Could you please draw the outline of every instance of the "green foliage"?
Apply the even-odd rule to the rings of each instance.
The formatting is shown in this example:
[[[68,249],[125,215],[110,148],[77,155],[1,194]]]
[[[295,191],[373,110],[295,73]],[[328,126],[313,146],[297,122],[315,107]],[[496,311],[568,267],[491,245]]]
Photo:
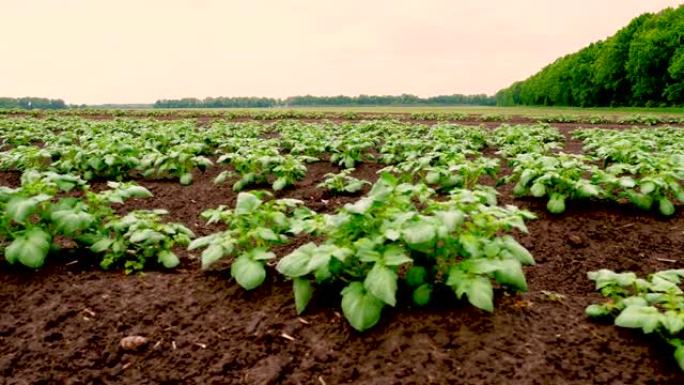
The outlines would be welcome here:
[[[100,265],[104,270],[122,264],[126,273],[142,270],[149,265],[150,261],[168,268],[174,268],[181,262],[173,251],[175,246],[187,246],[194,235],[189,229],[179,223],[163,223],[160,216],[168,214],[165,210],[136,210],[121,218],[116,218],[107,223],[104,228],[105,235],[101,232],[102,236],[92,244],[91,251],[104,254]]]
[[[206,151],[204,145],[197,143],[191,143],[189,144],[179,144],[172,147],[165,152],[155,151],[146,153],[137,168],[142,171],[143,177],[166,178],[174,177],[179,179],[181,184],[186,185],[191,184],[193,179],[192,170],[196,168],[203,171],[214,164],[206,156],[197,155]]]
[[[156,262],[168,268],[176,266],[180,261],[171,250],[176,244],[185,245],[194,234],[182,225],[161,223],[158,218],[162,211],[136,211],[122,218],[116,214],[112,205],[123,203],[126,199],[151,197],[151,193],[144,188],[131,183],[109,182],[108,189],[98,193],[90,191],[85,181],[75,176],[46,172],[28,171],[23,174],[21,187],[16,189],[0,187],[0,248],[4,248],[5,259],[11,264],[19,263],[33,269],[42,267],[50,250],[59,248],[55,240],[59,237],[72,240],[80,247],[88,247],[96,253],[105,253],[101,266],[106,269],[121,261],[125,261],[126,272],[143,269],[150,258],[156,258]],[[75,190],[80,190],[80,197],[70,197],[63,194]]]
[[[608,270],[601,270],[588,273],[588,277],[596,283],[596,289],[609,300],[604,303],[590,305],[586,310],[587,315],[593,318],[607,317],[614,318],[615,325],[620,327],[641,329],[645,334],[657,334],[675,348],[674,356],[680,367],[684,372],[684,340],[679,337],[684,329],[684,293],[681,288],[681,279],[684,275],[684,269],[660,271],[652,274],[646,279],[638,278],[633,272],[618,273]]]
[[[325,180],[316,187],[338,193],[355,193],[363,189],[364,186],[371,184],[368,181],[355,178],[350,175],[355,169],[351,168],[352,169],[346,169],[337,174],[329,173],[325,174]]]
[[[532,125],[515,125],[511,126],[506,124],[497,127],[489,137],[488,142],[491,146],[500,149],[497,153],[507,157],[514,157],[520,154],[533,153],[549,155],[553,150],[561,148],[564,141],[563,135],[555,128],[543,123]]]
[[[332,154],[330,158],[330,162],[348,169],[354,167],[365,160],[370,160],[374,157],[368,153],[368,150],[376,144],[367,136],[356,137],[356,136],[349,135],[346,137],[338,140],[332,143],[331,148]]]
[[[598,168],[590,164],[586,157],[578,155],[561,154],[554,156],[546,156],[534,153],[519,155],[511,161],[513,167],[511,175],[503,179],[504,182],[515,182],[513,193],[517,196],[530,195],[536,197],[549,197],[547,208],[552,214],[559,214],[565,211],[566,199],[578,199],[597,198],[603,195],[600,187],[592,183],[584,176],[598,172]]]
[[[33,169],[57,172],[61,174],[74,174],[84,179],[103,178],[114,180],[130,179],[131,174],[139,174],[146,178],[177,178],[184,184],[192,183],[192,170],[204,170],[213,164],[207,157],[215,148],[222,133],[199,131],[192,122],[174,121],[169,122],[125,120],[99,121],[60,118],[43,120],[21,120],[0,129],[7,143],[13,146],[0,153],[0,169],[26,170]]]
[[[64,109],[67,107],[65,102],[60,99],[52,99],[33,97],[14,98],[0,97],[0,109],[38,109],[51,110]]]
[[[498,105],[513,105],[517,104],[532,105],[589,106],[614,106],[619,105],[644,106],[681,105],[684,101],[684,52],[681,32],[684,28],[684,5],[676,8],[668,8],[656,14],[644,14],[632,20],[630,24],[608,39],[594,43],[575,53],[560,58],[526,80],[513,83],[510,87],[499,91],[496,96]]]
[[[413,299],[418,306],[429,302],[433,287],[439,285],[451,287],[459,298],[465,295],[473,305],[488,311],[493,311],[493,290],[492,281],[514,290],[526,290],[526,285],[521,265],[534,263],[530,254],[510,236],[501,233],[515,228],[525,232],[524,219],[534,218],[531,214],[511,206],[503,207],[496,206],[496,193],[492,188],[479,187],[474,190],[458,189],[453,191],[447,201],[432,200],[433,191],[424,185],[403,183],[385,172],[368,194],[354,203],[345,205],[337,214],[325,216],[325,226],[321,231],[326,239],[322,244],[307,243],[280,260],[276,268],[282,274],[293,279],[295,297],[298,312],[302,311],[311,297],[313,288],[308,285],[327,285],[336,282],[345,282],[346,286],[342,291],[342,311],[352,326],[361,332],[378,323],[383,307],[396,305],[398,286],[404,281],[413,291]],[[400,274],[400,268],[405,265],[410,268],[405,276]]]
[[[199,99],[193,98],[187,98],[172,100],[157,100],[154,104],[153,108],[255,108],[278,107],[313,106],[389,106],[396,105],[400,106],[413,105],[494,105],[495,101],[493,97],[482,94],[474,95],[466,95],[458,94],[437,96],[425,98],[421,98],[414,95],[402,94],[404,95],[390,96],[386,95],[380,96],[367,95],[353,96],[294,96],[283,99],[256,97],[223,97]]]
[[[208,220],[208,224],[222,223],[226,226],[226,230],[196,239],[190,243],[188,250],[203,248],[201,256],[201,267],[206,269],[223,258],[236,255],[231,268],[231,275],[243,288],[250,290],[260,286],[266,277],[265,263],[276,256],[269,250],[274,245],[286,244],[289,240],[287,234],[312,233],[318,231],[314,212],[301,206],[302,202],[294,199],[264,200],[269,194],[265,193],[251,193],[243,192],[238,195],[234,210],[223,206],[206,211],[201,215]]]
[[[279,191],[301,179],[306,175],[307,169],[305,162],[311,162],[318,159],[307,156],[279,155],[273,148],[265,147],[262,152],[256,151],[251,154],[247,154],[233,153],[222,156],[218,161],[230,164],[239,175],[240,179],[233,184],[233,191],[241,191],[251,185],[256,185],[268,183],[273,179],[272,186],[273,191]],[[230,171],[226,171],[218,175],[214,183],[222,183],[234,174]]]
[[[681,183],[684,179],[684,139],[679,128],[659,128],[655,129],[605,130],[581,130],[575,133],[576,137],[583,139],[586,151],[601,160],[605,168],[594,172],[593,183],[603,186],[606,198],[618,201],[627,201],[641,209],[648,210],[657,205],[661,214],[668,216],[675,214],[675,202],[684,202],[684,188]]]

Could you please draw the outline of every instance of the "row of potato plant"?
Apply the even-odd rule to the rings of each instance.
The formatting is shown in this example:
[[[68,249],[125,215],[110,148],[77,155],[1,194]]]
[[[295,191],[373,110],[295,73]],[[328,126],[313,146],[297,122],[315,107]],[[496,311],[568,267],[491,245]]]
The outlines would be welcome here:
[[[297,313],[304,311],[317,286],[341,286],[343,315],[355,329],[363,331],[378,323],[384,306],[396,306],[398,286],[403,285],[410,289],[413,302],[418,305],[428,304],[434,289],[440,286],[451,288],[458,298],[465,297],[472,305],[487,311],[493,311],[494,284],[513,290],[524,291],[527,287],[522,266],[534,263],[533,256],[507,232],[514,230],[527,232],[524,221],[535,217],[530,213],[512,206],[497,206],[495,189],[478,185],[470,189],[453,189],[446,200],[435,200],[435,191],[424,184],[402,183],[397,177],[384,172],[367,195],[352,204],[347,204],[334,215],[318,214],[302,206],[300,201],[289,199],[266,199],[265,193],[240,193],[234,209],[223,207],[206,211],[203,215],[210,223],[223,222],[225,230],[195,240],[188,246],[191,250],[202,248],[201,259],[205,269],[223,258],[232,257],[231,276],[244,288],[250,290],[260,286],[266,278],[266,263],[276,258],[271,247],[290,242],[296,234],[311,234],[322,242],[311,242],[299,247],[278,261],[276,271],[292,280]]]
[[[585,155],[554,153],[558,146],[543,139],[554,136],[541,133],[533,134],[522,126],[495,129],[494,138],[502,136],[508,140],[495,140],[502,154],[508,157],[508,162],[511,167],[511,175],[501,179],[500,183],[515,183],[513,193],[517,196],[549,197],[547,207],[551,213],[558,214],[565,211],[566,200],[595,199],[629,203],[647,211],[656,206],[661,214],[668,216],[675,214],[677,201],[684,203],[684,136],[679,128],[632,129],[623,131],[591,129],[575,131],[574,136],[584,140]],[[504,135],[499,135],[498,131],[504,131]]]
[[[20,188],[0,187],[0,250],[10,264],[20,264],[33,269],[42,268],[49,253],[58,249],[70,240],[82,249],[91,251],[101,257],[101,268],[123,267],[126,272],[141,270],[151,264],[158,263],[168,268],[176,267],[180,262],[173,250],[176,245],[187,245],[194,234],[182,224],[163,222],[162,217],[167,213],[163,210],[137,210],[123,216],[116,213],[115,206],[130,198],[146,198],[152,195],[147,189],[132,183],[109,182],[107,190],[96,193],[91,190],[85,181],[76,176],[31,170],[22,174]]]

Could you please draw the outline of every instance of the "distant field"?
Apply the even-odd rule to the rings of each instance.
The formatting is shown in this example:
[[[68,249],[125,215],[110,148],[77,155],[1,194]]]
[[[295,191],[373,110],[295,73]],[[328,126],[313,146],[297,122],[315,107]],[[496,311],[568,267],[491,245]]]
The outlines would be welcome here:
[[[261,111],[284,110],[328,112],[342,112],[346,111],[366,113],[415,113],[425,112],[448,113],[458,113],[484,115],[539,116],[556,115],[581,115],[590,116],[594,115],[625,116],[639,114],[684,116],[684,107],[648,108],[643,107],[597,108],[557,107],[531,107],[527,106],[513,107],[475,106],[395,106],[361,106],[357,107],[341,106],[339,107],[308,107],[264,108],[248,108],[205,109],[212,111],[219,110],[242,111]],[[201,109],[178,109],[182,110],[203,110]]]
[[[383,118],[407,118],[413,120],[484,121],[506,121],[525,122],[536,121],[562,123],[589,123],[594,124],[605,123],[650,125],[659,124],[684,124],[684,107],[646,108],[633,107],[611,108],[543,107],[516,106],[512,107],[480,106],[343,106],[253,108],[148,108],[140,106],[110,105],[105,108],[101,106],[93,106],[81,109],[39,110],[0,110],[0,115],[9,114],[24,114],[37,116],[54,115],[81,116],[151,117],[159,116],[183,118],[202,117],[223,117],[228,119],[251,118],[257,120],[298,119],[347,119],[351,120]]]

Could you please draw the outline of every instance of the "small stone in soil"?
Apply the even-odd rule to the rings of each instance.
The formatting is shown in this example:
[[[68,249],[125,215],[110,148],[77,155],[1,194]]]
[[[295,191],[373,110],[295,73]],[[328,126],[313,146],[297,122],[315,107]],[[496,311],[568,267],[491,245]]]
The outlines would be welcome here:
[[[120,346],[123,350],[130,351],[134,351],[147,344],[150,341],[146,338],[141,336],[128,336],[123,338],[120,342]]]

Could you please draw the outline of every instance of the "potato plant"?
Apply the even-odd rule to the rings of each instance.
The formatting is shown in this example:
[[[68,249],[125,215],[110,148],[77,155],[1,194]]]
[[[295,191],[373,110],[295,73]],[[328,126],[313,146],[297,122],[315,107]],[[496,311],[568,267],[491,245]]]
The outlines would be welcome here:
[[[307,226],[307,222],[313,218],[312,212],[302,206],[302,202],[294,199],[274,199],[266,200],[270,194],[263,192],[250,193],[242,192],[238,195],[234,210],[223,206],[202,213],[208,224],[222,223],[226,226],[225,230],[196,239],[190,243],[188,250],[204,249],[201,255],[201,268],[206,269],[221,259],[228,257],[235,257],[231,265],[231,275],[239,285],[248,290],[254,289],[262,284],[266,277],[265,263],[275,258],[275,254],[271,251],[271,247],[289,242],[288,235],[303,232],[316,232],[316,226]]]
[[[677,154],[681,155],[684,151],[684,139],[682,139],[680,128],[664,127],[666,128],[653,128],[645,129],[637,128],[625,130],[591,129],[578,130],[573,133],[574,137],[582,140],[584,144],[584,151],[588,154],[602,159],[606,166],[613,163],[623,163],[632,165],[647,162],[652,158],[667,157]]]
[[[367,137],[361,137],[357,138],[353,136],[349,135],[345,138],[334,141],[331,148],[332,153],[330,157],[330,162],[346,168],[352,168],[366,160],[372,160],[373,156],[367,151],[375,145],[373,140]]]
[[[40,120],[25,121],[24,131],[36,133],[32,141],[16,134],[9,134],[8,143],[17,143],[12,147],[0,152],[0,168],[20,170],[33,169],[46,170],[77,175],[87,180],[95,178],[106,178],[112,180],[129,180],[131,171],[137,171],[145,177],[154,178],[179,178],[183,184],[191,183],[193,169],[204,169],[212,164],[206,156],[212,154],[227,133],[217,130],[209,133],[198,130],[194,123],[187,121],[162,122],[121,119],[110,121],[93,121],[78,119],[63,119],[58,121],[46,123]]]
[[[52,162],[52,155],[49,150],[30,145],[21,145],[0,153],[0,170],[16,170],[20,171],[29,170],[46,170]]]
[[[155,216],[134,212],[123,218],[116,214],[112,205],[123,203],[126,199],[150,197],[151,193],[144,188],[131,183],[110,182],[107,190],[97,193],[90,191],[84,180],[72,175],[64,175],[51,172],[28,171],[22,175],[22,187],[15,189],[0,187],[0,207],[2,211],[0,218],[0,244],[4,249],[5,258],[10,264],[19,263],[33,269],[42,267],[50,250],[58,247],[54,240],[58,237],[71,239],[80,247],[88,247],[96,253],[107,252],[101,266],[108,269],[117,260],[136,258],[137,263],[126,263],[126,272],[142,269],[150,255],[158,256],[161,263],[169,268],[178,264],[170,262],[175,258],[169,252],[175,243],[187,244],[192,233],[180,224],[161,224]],[[139,235],[126,234],[128,230],[142,230],[144,226],[148,229],[162,232],[173,238],[172,230],[182,234],[169,241],[165,238],[151,242],[149,238],[141,239]],[[81,191],[81,196],[66,196],[62,194],[76,189]],[[118,231],[121,238],[116,242],[108,237]],[[133,218],[139,219],[136,223],[130,223]]]
[[[525,125],[510,125],[504,124],[494,130],[488,139],[488,145],[499,149],[497,153],[510,158],[522,154],[527,154],[531,153],[548,155],[554,150],[561,148],[564,141],[564,137],[557,129],[552,127],[547,124]]]
[[[363,331],[379,322],[383,307],[396,305],[398,287],[402,282],[412,289],[414,304],[423,305],[430,301],[433,288],[438,285],[450,287],[458,298],[466,297],[471,304],[486,311],[493,311],[493,282],[513,290],[524,290],[527,288],[521,265],[534,263],[532,256],[511,237],[501,233],[514,228],[525,232],[524,220],[533,218],[532,214],[512,207],[501,207],[489,205],[496,197],[490,189],[473,191],[463,190],[444,203],[432,200],[434,192],[426,186],[403,183],[385,172],[366,196],[354,203],[345,205],[337,214],[325,217],[325,226],[322,232],[327,240],[320,244],[309,243],[297,249],[279,261],[277,271],[292,279],[297,312],[301,313],[312,296],[315,285],[344,283],[341,306],[345,317],[356,330]],[[406,274],[400,274],[403,266],[409,269]]]
[[[603,303],[590,305],[585,311],[588,316],[594,318],[608,318],[613,319],[616,326],[627,328],[640,329],[643,333],[664,339],[669,344],[674,348],[674,357],[680,367],[684,372],[684,340],[681,335],[684,330],[684,293],[681,287],[681,280],[684,276],[684,269],[658,271],[650,275],[645,279],[637,277],[635,273],[630,272],[618,273],[604,269],[588,273],[588,278],[595,282],[597,290],[609,300]]]
[[[233,166],[234,172],[229,170],[223,172],[216,177],[214,182],[218,184],[223,183],[236,174],[240,177],[233,185],[233,191],[241,191],[251,185],[267,184],[272,180],[271,186],[274,191],[279,191],[305,177],[307,171],[306,162],[311,162],[318,159],[306,156],[282,155],[278,155],[276,149],[267,149],[267,153],[272,152],[275,154],[262,154],[242,155],[238,153],[228,154],[219,158],[219,162],[227,163]]]
[[[176,267],[180,262],[179,258],[172,250],[177,246],[187,246],[194,236],[193,232],[183,225],[176,223],[163,223],[160,216],[168,214],[167,210],[136,210],[123,217],[118,217],[107,223],[104,227],[104,232],[99,232],[100,238],[89,247],[93,252],[104,254],[100,266],[105,270],[122,264],[127,273],[142,270],[152,261],[166,268]]]
[[[604,186],[608,198],[619,201],[625,199],[638,208],[645,210],[649,210],[656,204],[661,215],[670,216],[675,213],[675,202],[684,203],[684,188],[681,183],[684,179],[684,173],[679,173],[670,168],[660,169],[617,163],[611,165],[595,175],[595,180]]]
[[[324,176],[325,178],[323,182],[316,186],[320,188],[337,193],[355,193],[362,190],[366,185],[370,185],[370,182],[353,177],[350,174],[355,171],[355,168],[345,169],[338,173],[326,173]]]
[[[519,196],[549,197],[547,204],[548,211],[554,214],[559,214],[565,212],[566,200],[594,198],[602,197],[602,187],[593,183],[587,176],[598,172],[598,168],[590,163],[587,158],[577,155],[561,154],[549,156],[531,153],[519,155],[511,161],[513,166],[511,175],[502,179],[500,182],[507,183],[514,182],[515,186],[513,190],[514,195]]]
[[[494,177],[500,168],[498,159],[483,157],[477,157],[473,159],[468,159],[462,153],[438,152],[431,152],[418,157],[407,159],[394,165],[383,168],[380,172],[389,172],[398,176],[403,182],[420,182],[425,183],[441,191],[448,191],[454,188],[471,188],[477,185],[481,178],[487,175]]]
[[[594,175],[594,181],[605,188],[606,198],[618,201],[626,200],[641,209],[648,210],[657,205],[661,214],[669,216],[674,214],[676,201],[684,202],[684,188],[681,184],[684,180],[684,141],[680,128],[667,128],[616,130],[579,130],[573,135],[583,140],[585,144],[584,150],[601,160],[605,168]]]
[[[203,151],[203,146],[199,144],[181,144],[175,146],[166,152],[152,151],[144,155],[137,168],[145,178],[179,178],[181,185],[187,185],[191,184],[193,179],[192,170],[197,169],[204,171],[214,164],[206,157],[199,154]]]

